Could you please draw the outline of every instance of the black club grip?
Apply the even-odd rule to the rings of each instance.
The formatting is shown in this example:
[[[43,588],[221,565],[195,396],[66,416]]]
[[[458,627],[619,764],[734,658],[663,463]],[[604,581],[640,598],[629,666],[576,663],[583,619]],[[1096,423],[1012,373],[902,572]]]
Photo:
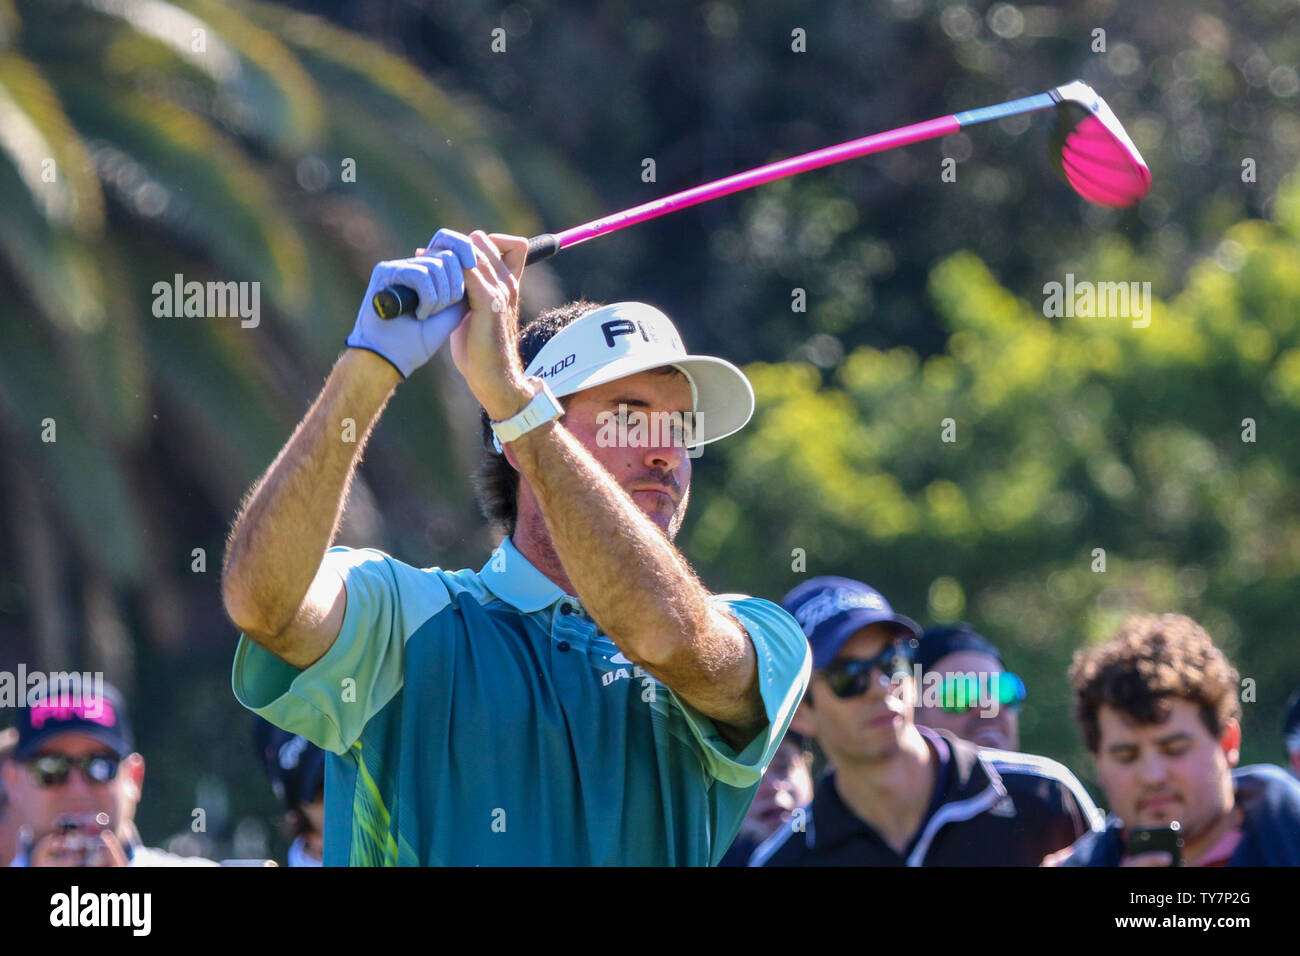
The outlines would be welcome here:
[[[529,239],[526,264],[531,264],[554,256],[561,248],[559,238],[553,234],[540,234]]]
[[[372,304],[376,313],[381,319],[390,320],[400,315],[414,313],[418,305],[418,294],[412,288],[402,285],[394,285],[381,290],[372,297]],[[561,248],[559,238],[553,234],[542,234],[528,239],[527,265],[554,256]]]

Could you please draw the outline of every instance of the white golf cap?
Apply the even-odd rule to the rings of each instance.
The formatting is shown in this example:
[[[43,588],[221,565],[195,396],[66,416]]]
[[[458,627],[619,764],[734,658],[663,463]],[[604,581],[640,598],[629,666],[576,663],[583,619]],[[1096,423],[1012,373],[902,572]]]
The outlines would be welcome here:
[[[755,405],[753,388],[741,369],[720,358],[687,354],[675,325],[665,314],[651,306],[636,302],[621,302],[599,307],[560,330],[544,345],[527,370],[527,375],[542,378],[558,398],[658,367],[671,366],[681,371],[691,385],[695,428],[692,445],[701,445],[721,439],[741,429],[751,418]]]

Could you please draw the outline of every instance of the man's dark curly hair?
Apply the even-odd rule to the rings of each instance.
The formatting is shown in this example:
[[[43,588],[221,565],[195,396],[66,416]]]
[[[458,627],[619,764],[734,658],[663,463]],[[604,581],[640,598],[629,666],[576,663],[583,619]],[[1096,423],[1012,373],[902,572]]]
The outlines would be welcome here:
[[[492,441],[493,435],[487,413],[481,410],[481,424],[483,451],[480,462],[473,475],[474,490],[481,510],[488,521],[508,534],[513,534],[516,521],[519,477],[504,456],[495,451]],[[519,348],[521,363],[526,370],[547,342],[558,332],[603,304],[580,299],[569,303],[543,311],[521,330]],[[567,408],[567,398],[560,398],[561,404]]]
[[[1186,699],[1199,706],[1201,721],[1217,740],[1229,720],[1241,718],[1238,698],[1239,674],[1203,628],[1184,614],[1130,616],[1122,623],[1115,636],[1102,646],[1077,650],[1068,677],[1075,696],[1075,716],[1090,752],[1097,753],[1100,746],[1098,714],[1101,705],[1110,706],[1141,726],[1159,724],[1169,717],[1171,699]]]

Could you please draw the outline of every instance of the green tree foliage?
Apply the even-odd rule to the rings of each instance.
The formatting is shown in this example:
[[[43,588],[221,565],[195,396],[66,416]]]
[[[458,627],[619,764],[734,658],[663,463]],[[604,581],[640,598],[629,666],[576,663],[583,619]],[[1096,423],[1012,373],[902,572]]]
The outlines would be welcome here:
[[[903,612],[937,621],[969,619],[1004,646],[1012,667],[1026,674],[1031,696],[1024,728],[1026,746],[1087,767],[1069,719],[1065,671],[1074,648],[1106,638],[1126,613],[1184,611],[1202,622],[1254,684],[1243,687],[1247,758],[1278,760],[1280,707],[1300,674],[1294,647],[1296,582],[1300,577],[1300,442],[1300,174],[1279,191],[1274,221],[1246,220],[1229,227],[1212,254],[1196,262],[1175,295],[1154,302],[1151,317],[1046,317],[1047,288],[1037,298],[1014,297],[974,253],[956,253],[934,266],[927,289],[949,335],[946,349],[925,359],[908,347],[854,349],[831,373],[801,362],[749,366],[760,408],[750,428],[717,447],[726,484],[699,483],[699,511],[687,546],[709,576],[777,597],[809,575],[842,572],[879,586]],[[1121,239],[1102,244],[1079,266],[1079,281],[1143,275],[1147,270]],[[792,571],[796,547],[806,553],[806,572]]]
[[[0,433],[4,441],[0,519],[10,545],[0,563],[0,601],[7,639],[0,647],[0,667],[101,668],[131,695],[151,765],[168,769],[151,777],[146,795],[191,807],[196,776],[205,764],[249,767],[246,717],[228,692],[232,635],[217,594],[224,534],[242,492],[274,457],[342,347],[373,264],[421,245],[441,222],[506,222],[530,231],[536,220],[467,100],[457,101],[384,46],[318,18],[269,5],[151,0],[0,2],[0,329]],[[434,526],[442,543],[481,533],[465,480],[477,433],[452,376],[427,374],[403,388],[371,450],[372,468],[355,491],[349,532],[370,542],[427,551]],[[154,286],[179,274],[187,281],[258,283],[261,312],[254,325],[228,315],[159,316]],[[393,510],[382,514],[373,504],[378,493]]]
[[[0,261],[7,294],[0,300],[8,353],[0,368],[3,426],[24,477],[40,487],[45,520],[66,532],[70,547],[115,585],[165,590],[191,568],[190,548],[204,545],[219,564],[219,538],[148,540],[149,514],[165,504],[140,477],[169,458],[223,513],[274,454],[340,347],[372,263],[422,241],[440,219],[507,219],[526,229],[534,220],[498,156],[470,117],[409,64],[373,43],[316,18],[262,5],[48,2],[17,4],[1,3],[0,102],[6,117],[0,143]],[[401,464],[417,487],[460,506],[467,500],[464,484],[438,480],[453,442],[444,397],[426,375],[396,407],[394,421],[403,432]],[[189,280],[258,282],[263,316],[251,327],[236,317],[158,317],[154,287],[179,273]],[[54,421],[54,441],[42,441],[41,422]]]

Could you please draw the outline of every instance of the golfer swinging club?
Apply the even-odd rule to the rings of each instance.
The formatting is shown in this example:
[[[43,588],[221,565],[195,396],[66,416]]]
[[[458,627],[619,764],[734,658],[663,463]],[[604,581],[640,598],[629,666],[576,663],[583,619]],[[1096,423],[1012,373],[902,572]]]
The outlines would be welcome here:
[[[346,349],[306,417],[248,497],[231,533],[223,577],[224,606],[242,632],[233,666],[233,689],[242,705],[327,750],[324,864],[328,865],[713,865],[725,854],[806,687],[810,665],[803,631],[782,609],[765,600],[706,592],[672,542],[687,505],[691,465],[687,450],[743,428],[753,411],[753,390],[739,369],[717,358],[688,355],[668,317],[640,303],[560,309],[519,332],[518,305],[527,239],[441,230],[416,257],[377,265]],[[479,402],[510,472],[488,509],[511,531],[481,570],[416,569],[374,549],[330,548],[364,440],[344,443],[342,421],[351,417],[366,437],[394,389],[450,338],[454,364]],[[691,421],[697,430],[619,444],[602,440],[601,422],[630,411]],[[379,320],[370,301],[377,291],[398,283],[417,290],[416,315]]]

